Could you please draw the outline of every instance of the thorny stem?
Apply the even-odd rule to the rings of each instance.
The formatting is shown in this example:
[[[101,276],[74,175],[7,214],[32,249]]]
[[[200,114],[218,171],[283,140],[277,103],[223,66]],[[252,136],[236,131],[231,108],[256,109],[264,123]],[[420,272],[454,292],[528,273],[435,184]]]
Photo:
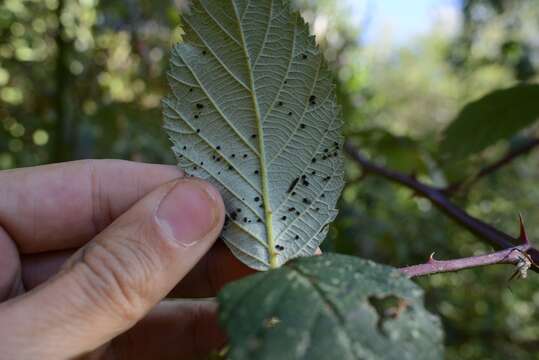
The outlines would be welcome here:
[[[373,162],[366,157],[351,143],[347,142],[345,145],[345,150],[348,154],[357,164],[361,166],[364,172],[382,177],[388,180],[404,186],[414,191],[418,195],[430,200],[436,207],[457,223],[481,239],[489,243],[497,249],[508,249],[510,250],[523,242],[527,245],[527,240],[524,240],[523,226],[521,224],[521,238],[517,239],[501,231],[479,219],[472,216],[449,199],[447,194],[442,190],[430,185],[418,181],[415,177],[396,171],[386,168]],[[539,251],[529,245],[525,251],[534,263],[539,263]]]
[[[399,270],[409,277],[409,278],[446,272],[453,272],[465,269],[497,264],[511,264],[516,265],[517,269],[511,278],[519,274],[523,278],[527,277],[527,272],[532,266],[537,267],[537,265],[527,253],[532,248],[528,238],[524,224],[521,216],[519,216],[520,233],[519,240],[523,243],[521,245],[488,254],[452,260],[436,260],[432,252],[427,263],[402,268]]]
[[[531,267],[531,264],[525,255],[530,248],[529,244],[522,245],[498,251],[493,253],[452,260],[438,260],[434,259],[434,252],[429,258],[427,263],[405,267],[399,270],[410,278],[415,277],[446,272],[453,272],[466,269],[496,264],[515,264],[519,269],[526,270]]]

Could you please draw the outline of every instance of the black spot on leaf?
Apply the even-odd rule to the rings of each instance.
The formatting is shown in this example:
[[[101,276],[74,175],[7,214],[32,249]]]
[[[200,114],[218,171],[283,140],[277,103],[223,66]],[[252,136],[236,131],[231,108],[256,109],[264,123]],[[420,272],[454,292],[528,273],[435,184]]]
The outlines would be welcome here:
[[[297,178],[293,180],[289,187],[287,191],[287,193],[290,193],[297,184],[299,180],[299,178]],[[293,195],[296,193],[291,194]]]

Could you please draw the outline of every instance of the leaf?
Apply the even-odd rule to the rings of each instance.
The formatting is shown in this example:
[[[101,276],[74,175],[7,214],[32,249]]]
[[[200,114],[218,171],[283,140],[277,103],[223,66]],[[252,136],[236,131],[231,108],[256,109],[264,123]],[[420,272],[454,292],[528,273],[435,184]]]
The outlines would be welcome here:
[[[313,254],[327,234],[327,225],[337,216],[335,205],[343,186],[343,169],[341,128],[342,123],[336,101],[332,76],[305,23],[297,12],[291,12],[289,2],[284,0],[200,0],[194,2],[189,15],[183,16],[185,42],[174,47],[171,56],[171,68],[168,75],[172,93],[163,101],[165,124],[181,167],[192,175],[206,179],[218,187],[225,200],[229,222],[221,236],[235,255],[250,267],[260,270],[277,267],[292,258]]]
[[[279,269],[256,274],[226,286],[218,296],[220,311],[220,321],[227,331],[231,347],[229,357],[234,360],[251,359],[291,359],[337,359],[341,360],[354,359],[441,359],[443,355],[443,335],[439,319],[425,310],[423,303],[423,292],[419,287],[395,269],[369,261],[343,255],[329,254],[294,260]]]
[[[480,151],[502,139],[510,137],[519,131],[530,125],[539,118],[539,84],[524,84],[501,90],[497,90],[488,94],[481,98],[466,105],[457,117],[444,132],[444,138],[441,146],[442,152],[449,156],[452,160],[459,160]]]

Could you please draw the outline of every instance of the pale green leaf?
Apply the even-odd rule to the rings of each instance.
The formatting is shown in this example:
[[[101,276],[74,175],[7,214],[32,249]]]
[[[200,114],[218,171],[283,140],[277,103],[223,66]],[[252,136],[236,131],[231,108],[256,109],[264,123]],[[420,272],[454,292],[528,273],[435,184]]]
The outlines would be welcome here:
[[[169,75],[171,93],[163,102],[166,129],[174,145],[173,149],[179,160],[179,166],[192,175],[206,179],[217,186],[224,198],[230,222],[221,235],[234,254],[247,265],[260,270],[276,267],[295,257],[313,254],[327,233],[327,225],[337,216],[335,205],[343,186],[343,161],[340,151],[342,144],[341,129],[342,123],[336,101],[332,76],[306,25],[298,13],[291,11],[289,2],[284,0],[201,0],[193,2],[190,13],[182,18],[185,42],[173,47]]]
[[[452,160],[459,160],[482,150],[500,140],[509,138],[519,131],[529,126],[539,118],[539,84],[524,84],[505,89],[493,91],[485,96],[466,105],[457,117],[444,132],[444,138],[441,146],[442,152]]]
[[[422,289],[393,268],[349,256],[329,254],[294,260],[279,269],[257,274],[226,286],[218,296],[221,322],[228,334],[230,345],[229,359],[237,360],[292,360],[363,359],[434,360],[443,358],[443,334],[439,319],[424,309]]]

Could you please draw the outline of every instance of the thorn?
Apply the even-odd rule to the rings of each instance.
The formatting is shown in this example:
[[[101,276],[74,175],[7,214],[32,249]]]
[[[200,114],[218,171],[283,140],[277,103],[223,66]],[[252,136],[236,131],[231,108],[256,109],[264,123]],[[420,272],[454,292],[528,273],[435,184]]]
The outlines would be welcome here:
[[[431,263],[435,262],[437,260],[434,258],[435,252],[432,252],[429,257],[429,258],[428,262]]]
[[[519,225],[520,229],[519,240],[521,240],[523,244],[528,245],[529,243],[529,241],[525,227],[522,215],[523,214],[519,213]]]

